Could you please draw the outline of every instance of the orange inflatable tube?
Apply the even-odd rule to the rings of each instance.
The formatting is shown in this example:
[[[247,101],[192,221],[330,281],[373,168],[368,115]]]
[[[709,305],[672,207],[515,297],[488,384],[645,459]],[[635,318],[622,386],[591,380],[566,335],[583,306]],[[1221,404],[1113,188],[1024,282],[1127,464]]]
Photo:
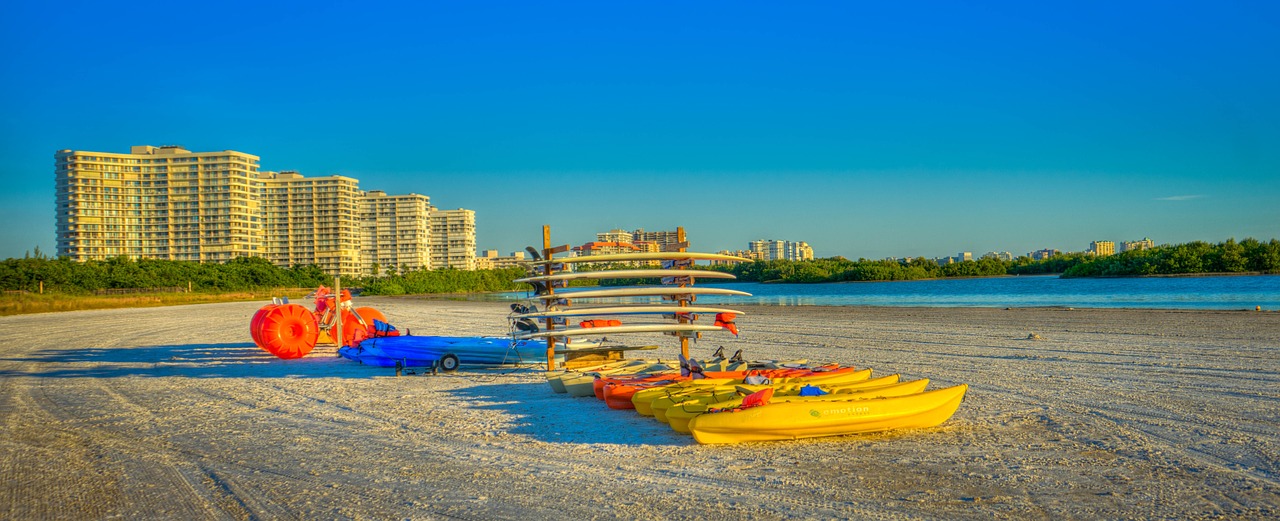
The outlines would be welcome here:
[[[261,325],[262,317],[270,310],[279,306],[275,304],[269,304],[259,309],[252,318],[250,324],[250,334],[255,344],[261,346],[262,344],[259,335],[259,330]]]
[[[262,308],[256,313],[251,321],[251,336],[259,347],[283,359],[290,359],[303,357],[315,347],[319,333],[319,328],[312,312],[301,305],[293,304],[278,305],[272,304]],[[353,336],[356,328],[351,328]]]

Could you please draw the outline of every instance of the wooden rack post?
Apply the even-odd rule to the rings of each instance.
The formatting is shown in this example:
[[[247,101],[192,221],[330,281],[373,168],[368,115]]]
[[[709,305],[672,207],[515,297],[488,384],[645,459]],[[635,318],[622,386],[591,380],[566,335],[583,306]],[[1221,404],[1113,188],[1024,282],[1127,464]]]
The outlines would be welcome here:
[[[542,275],[551,275],[554,268],[550,261],[552,253],[549,225],[543,225],[542,233],[543,237],[543,258],[547,261]],[[555,337],[548,337],[546,354],[547,362],[547,371],[555,371],[555,347],[556,341]],[[547,287],[547,296],[554,297],[553,281],[548,280],[546,285]],[[546,326],[548,331],[553,331],[555,325],[554,320],[546,320]],[[547,309],[548,305],[553,300],[543,300],[543,310]]]
[[[685,242],[686,238],[684,227],[677,227],[677,242],[679,246],[678,251],[682,253],[687,250]],[[689,355],[689,338],[681,333],[680,338],[681,353],[683,357],[688,359]],[[678,323],[683,324],[690,323],[687,314],[682,313],[678,315]],[[679,299],[678,307],[688,307],[689,301],[685,299]],[[693,278],[690,277],[687,285],[693,285]],[[682,282],[681,287],[686,286]]]

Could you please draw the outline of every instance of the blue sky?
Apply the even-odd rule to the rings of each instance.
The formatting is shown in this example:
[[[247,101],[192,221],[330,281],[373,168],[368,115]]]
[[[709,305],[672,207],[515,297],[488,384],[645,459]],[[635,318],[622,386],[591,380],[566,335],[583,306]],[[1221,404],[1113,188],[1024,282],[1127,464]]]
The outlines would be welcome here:
[[[363,188],[428,194],[436,206],[476,210],[479,248],[509,252],[540,242],[541,224],[551,224],[554,242],[579,244],[610,228],[661,230],[684,225],[696,250],[741,249],[752,239],[806,240],[820,257],[944,256],[963,251],[1083,250],[1091,240],[1153,239],[1158,243],[1280,237],[1280,2],[807,2],[552,2],[348,3],[326,2],[217,4],[61,2],[7,2],[0,24],[0,174],[0,258],[54,250],[53,153],[60,148],[124,152],[132,145],[179,144],[198,151],[231,149],[259,155],[263,169],[355,176]]]

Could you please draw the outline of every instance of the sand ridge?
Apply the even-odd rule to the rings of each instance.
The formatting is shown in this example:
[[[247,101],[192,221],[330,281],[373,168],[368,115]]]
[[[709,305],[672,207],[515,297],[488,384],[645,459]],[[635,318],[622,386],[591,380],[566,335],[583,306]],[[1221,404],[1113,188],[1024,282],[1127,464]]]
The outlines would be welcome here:
[[[246,330],[256,302],[0,317],[0,509],[0,519],[184,518],[189,519],[318,518],[331,519],[774,518],[1269,518],[1280,513],[1280,312],[746,306],[741,337],[709,336],[695,344],[694,355],[743,348],[750,358],[831,360],[932,381],[930,388],[968,382],[971,392],[952,420],[935,429],[776,443],[702,447],[650,418],[605,408],[601,402],[552,394],[537,369],[467,370],[445,376],[404,376],[351,363],[323,348],[300,360],[281,361],[253,347]],[[375,306],[415,334],[505,334],[507,307],[501,303],[368,297],[359,304]],[[635,335],[632,341],[671,346],[645,356],[676,357],[671,337]]]

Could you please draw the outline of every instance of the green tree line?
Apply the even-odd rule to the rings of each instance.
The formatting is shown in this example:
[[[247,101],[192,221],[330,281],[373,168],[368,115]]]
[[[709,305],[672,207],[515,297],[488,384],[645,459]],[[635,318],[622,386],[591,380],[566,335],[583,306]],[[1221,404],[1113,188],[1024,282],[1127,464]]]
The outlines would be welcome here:
[[[261,258],[252,257],[238,258],[222,264],[148,259],[132,260],[123,256],[102,261],[77,262],[63,258],[53,259],[37,256],[20,259],[11,258],[0,262],[0,289],[38,291],[43,283],[43,291],[73,294],[84,294],[105,289],[190,287],[195,291],[238,291],[265,288],[296,287],[312,287],[333,280],[315,266],[280,268]]]
[[[862,259],[854,261],[840,257],[800,261],[779,260],[744,263],[721,269],[734,274],[740,281],[755,282],[775,282],[808,283],[853,281],[900,281],[955,277],[974,277],[1006,275],[1011,264],[994,259],[984,259],[940,265],[935,261],[927,259],[915,259],[905,263],[894,260],[872,260]]]
[[[277,267],[264,259],[255,257],[238,258],[222,264],[118,257],[102,261],[81,262],[38,256],[0,261],[0,289],[36,292],[43,286],[43,291],[71,294],[88,294],[97,290],[130,288],[153,289],[176,287],[187,288],[200,292],[224,292],[279,288],[306,288],[332,284],[334,279],[313,265],[290,268]],[[511,282],[525,273],[520,267],[495,270],[465,271],[452,269],[408,271],[400,274],[377,277],[342,277],[343,287],[362,287],[369,294],[387,295],[499,291],[526,289],[527,285]]]
[[[523,268],[500,268],[502,269],[469,271],[453,269],[423,270],[409,271],[400,274],[377,277],[365,277],[351,280],[350,285],[362,287],[365,295],[391,295],[515,291],[531,288],[526,284],[512,282],[527,275]]]
[[[1103,257],[1079,253],[1059,255],[1041,261],[1023,257],[1010,261],[984,259],[940,265],[929,259],[918,258],[906,263],[890,260],[850,260],[840,257],[800,261],[774,260],[707,268],[733,273],[739,281],[808,283],[854,281],[890,281],[1010,275],[1061,274],[1065,277],[1091,277],[1253,272],[1280,273],[1280,241],[1274,239],[1264,242],[1249,238],[1237,242],[1233,239],[1214,244],[1199,241],[1125,252]],[[51,259],[37,253],[34,257],[0,260],[0,289],[37,291],[42,283],[45,291],[81,294],[103,289],[189,287],[196,291],[239,291],[286,287],[303,288],[332,284],[332,279],[315,266],[280,268],[259,257],[240,258],[220,264],[118,257],[103,261],[77,262],[65,259]],[[450,269],[409,271],[391,275],[343,278],[343,287],[361,287],[369,295],[430,294],[528,290],[530,286],[512,281],[526,275],[524,268],[506,268],[493,270],[469,271]],[[602,281],[608,285],[653,284],[657,279]],[[595,285],[597,281],[575,281],[575,285]]]
[[[839,257],[801,261],[780,260],[748,263],[718,269],[732,273],[741,281],[806,283],[852,281],[890,281],[1011,275],[1061,274],[1065,277],[1143,276],[1169,274],[1235,273],[1253,272],[1280,273],[1280,242],[1275,239],[1265,242],[1250,238],[1238,243],[1232,239],[1216,244],[1198,241],[1179,245],[1165,245],[1153,248],[1100,257],[1085,253],[1069,253],[1038,260],[1023,256],[1009,262],[989,258],[941,265],[929,259],[917,258],[905,263],[894,260],[850,260]]]
[[[1237,243],[1234,239],[1215,244],[1198,241],[1143,250],[1128,251],[1115,255],[1092,259],[1088,262],[1076,264],[1063,272],[1063,277],[1093,277],[1255,272],[1272,273],[1280,272],[1280,241],[1273,239],[1267,242],[1262,242],[1252,238],[1247,238]]]

